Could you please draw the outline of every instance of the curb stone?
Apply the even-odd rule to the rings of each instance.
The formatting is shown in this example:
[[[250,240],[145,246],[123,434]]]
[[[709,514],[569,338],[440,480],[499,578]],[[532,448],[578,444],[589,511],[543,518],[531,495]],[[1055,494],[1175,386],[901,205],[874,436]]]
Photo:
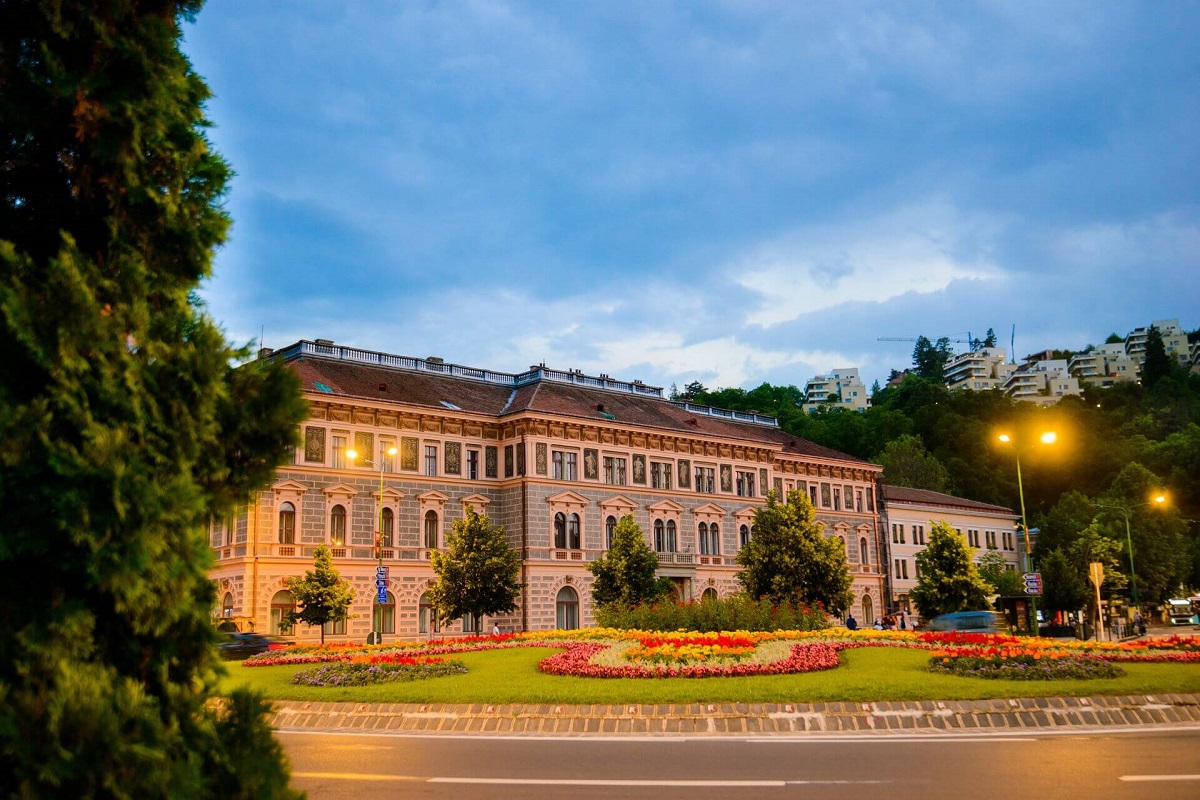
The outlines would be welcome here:
[[[533,734],[557,733],[565,736],[610,735],[665,736],[745,735],[758,736],[837,733],[867,736],[884,736],[895,733],[937,736],[969,730],[1050,730],[1097,727],[1163,728],[1200,723],[1200,693],[1186,694],[1032,698],[964,701],[765,703],[583,705],[342,703],[334,702],[276,701],[267,720],[278,730],[374,730],[413,733]]]

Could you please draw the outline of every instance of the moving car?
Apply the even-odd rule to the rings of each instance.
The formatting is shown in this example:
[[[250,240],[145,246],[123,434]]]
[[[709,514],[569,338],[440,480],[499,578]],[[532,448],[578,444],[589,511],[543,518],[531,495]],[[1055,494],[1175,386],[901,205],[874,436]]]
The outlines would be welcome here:
[[[934,618],[929,624],[927,629],[931,631],[944,632],[994,633],[1001,629],[997,613],[990,611],[968,611],[943,614]]]
[[[290,641],[255,633],[241,633],[231,632],[217,645],[223,660],[241,660],[267,651],[282,650],[293,645]]]

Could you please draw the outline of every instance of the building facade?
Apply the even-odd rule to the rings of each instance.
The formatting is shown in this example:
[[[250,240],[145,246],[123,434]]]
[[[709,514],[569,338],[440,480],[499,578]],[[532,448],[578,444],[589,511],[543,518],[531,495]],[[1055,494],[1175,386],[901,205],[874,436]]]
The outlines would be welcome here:
[[[944,522],[962,534],[973,551],[975,564],[988,551],[997,551],[1004,557],[1007,570],[1018,571],[1024,563],[1024,539],[1018,535],[1019,516],[1010,509],[928,490],[882,485],[885,529],[887,533],[891,572],[890,594],[891,608],[913,614],[920,613],[908,597],[919,577],[916,555],[924,550],[933,522]]]
[[[966,389],[977,391],[993,390],[1000,387],[1008,376],[1017,367],[1008,363],[1005,351],[1001,348],[983,348],[983,349],[954,356],[945,365],[944,382],[951,391]]]
[[[1127,355],[1124,343],[1116,342],[1092,347],[1084,352],[1073,355],[1068,362],[1068,372],[1081,382],[1097,386],[1106,387],[1123,382],[1133,382],[1138,380],[1140,372],[1140,365]]]
[[[826,404],[832,404],[837,407],[858,411],[865,411],[870,405],[870,394],[860,377],[857,368],[839,368],[832,371],[828,376],[818,375],[808,381],[805,387],[803,409],[807,412],[811,413]]]
[[[1064,359],[1050,359],[1048,360],[1028,360],[1009,373],[1000,388],[1014,399],[1048,406],[1067,396],[1080,396],[1082,392],[1078,380],[1068,372],[1068,362]]]
[[[376,628],[390,638],[417,639],[471,631],[476,620],[460,620],[439,628],[426,594],[434,579],[429,554],[444,547],[447,531],[469,506],[504,528],[510,545],[522,553],[522,596],[515,612],[480,622],[507,631],[581,627],[594,623],[587,564],[605,553],[617,520],[632,513],[680,598],[722,597],[738,591],[736,552],[753,534],[753,515],[769,491],[807,493],[827,534],[843,541],[854,580],[854,615],[867,622],[884,609],[886,556],[875,499],[880,467],[787,434],[770,418],[666,400],[657,387],[535,366],[517,375],[345,347],[319,340],[299,342],[273,354],[297,374],[312,408],[292,463],[278,469],[275,482],[211,531],[219,613],[263,632],[315,640],[321,632],[300,624],[292,631],[281,622],[293,603],[285,581],[311,569],[314,548],[323,543],[332,548],[335,567],[356,589],[350,621],[327,628],[326,639],[360,641]],[[387,603],[376,603],[375,531],[380,533]]]

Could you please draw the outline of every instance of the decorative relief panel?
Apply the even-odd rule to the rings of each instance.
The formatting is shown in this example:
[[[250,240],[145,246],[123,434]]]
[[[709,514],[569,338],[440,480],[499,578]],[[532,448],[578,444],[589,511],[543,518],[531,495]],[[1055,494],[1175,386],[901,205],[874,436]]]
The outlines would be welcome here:
[[[516,472],[518,476],[526,476],[526,447],[523,441],[522,443],[516,446]]]
[[[730,492],[733,490],[732,469],[730,465],[725,464],[720,466],[720,477],[721,491],[726,492]]]
[[[599,476],[598,471],[598,450],[594,449],[584,449],[584,478],[591,480],[598,480]]]
[[[633,483],[642,485],[646,484],[646,459],[644,455],[640,454],[636,454],[632,456],[633,478]]]
[[[781,477],[776,477],[773,482],[773,486],[777,497],[784,499],[783,485],[783,481]]]
[[[360,464],[364,464],[368,458],[372,461],[378,458],[378,454],[374,451],[374,434],[369,432],[357,431],[354,434],[354,448],[358,454],[358,460]]]
[[[690,460],[680,460],[678,463],[678,476],[677,485],[679,489],[690,489],[691,468],[691,464]]]
[[[461,470],[462,446],[460,442],[445,442],[445,470],[447,474],[456,475],[461,475]]]
[[[418,450],[419,442],[417,438],[411,437],[402,437],[401,444],[401,469],[408,471],[416,471],[418,468]]]
[[[485,474],[487,478],[498,478],[498,446],[485,446]]]
[[[535,443],[535,470],[537,475],[547,475],[548,465],[547,444],[543,442]]]
[[[326,429],[308,425],[305,429],[305,461],[312,463],[324,463],[326,458]]]
[[[514,450],[513,445],[506,445],[504,449],[504,469],[505,477],[508,478],[513,477],[514,471]]]
[[[768,470],[764,468],[759,468],[759,485],[764,493],[766,492],[769,484]]]
[[[351,417],[350,411],[346,409],[330,409],[329,414],[329,419],[333,421],[349,422]]]
[[[820,492],[822,507],[827,508],[831,506],[831,488],[829,483],[820,483]]]
[[[459,420],[446,420],[444,423],[444,432],[450,435],[461,435],[463,426]]]

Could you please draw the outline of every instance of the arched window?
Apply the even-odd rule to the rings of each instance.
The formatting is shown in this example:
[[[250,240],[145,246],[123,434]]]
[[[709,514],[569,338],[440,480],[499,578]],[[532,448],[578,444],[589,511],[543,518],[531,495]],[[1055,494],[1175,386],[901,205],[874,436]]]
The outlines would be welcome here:
[[[567,630],[577,629],[579,625],[579,603],[578,594],[570,586],[564,586],[559,591],[556,598],[556,624],[558,629]]]
[[[703,591],[701,599],[702,602],[713,602],[717,601],[718,597],[717,591],[714,588],[710,587]]]
[[[739,538],[740,546],[744,547],[749,543],[751,536],[749,525],[742,524],[739,529]]]
[[[423,593],[419,598],[418,611],[418,634],[438,633],[440,630],[440,623],[427,593]]]
[[[675,520],[668,520],[666,524],[666,552],[676,552],[677,548],[677,528]]]
[[[293,504],[289,502],[283,502],[279,508],[278,542],[282,544],[294,544],[295,538],[295,508]]]
[[[720,533],[718,524],[714,522],[709,527],[709,536],[710,540],[709,551],[710,555],[720,555]]]
[[[224,596],[222,603],[222,617],[229,618],[234,615],[233,596],[231,592],[227,592]]]
[[[554,547],[560,549],[565,549],[567,544],[566,516],[562,511],[555,514],[553,522],[554,526]]]
[[[281,590],[272,597],[270,609],[270,624],[271,634],[288,636],[294,634],[294,627],[287,619],[288,612],[295,612],[295,603],[290,591]]]
[[[331,511],[330,520],[330,537],[331,543],[335,546],[344,546],[345,542],[346,528],[346,510],[341,504],[333,506]]]
[[[654,547],[657,552],[665,552],[665,528],[663,520],[657,518],[654,523]]]
[[[389,548],[394,547],[394,511],[390,508],[383,508],[381,516],[382,526],[380,543],[382,547]]]
[[[869,554],[867,540],[864,536],[862,539],[861,537],[859,543],[860,563],[865,565],[869,563]]]
[[[431,550],[438,548],[438,515],[434,510],[428,510],[424,517],[424,547]]]
[[[573,549],[581,549],[580,518],[578,514],[572,512],[568,519],[568,546]]]
[[[383,604],[373,604],[373,623],[372,630],[387,634],[395,634],[395,621],[396,601],[394,595],[389,592],[387,595],[387,602]]]
[[[709,555],[708,527],[707,523],[701,522],[698,526],[698,541],[700,554],[705,555]]]
[[[605,528],[606,532],[606,549],[611,549],[613,538],[615,534],[615,529],[617,522],[616,517],[611,515],[606,518]]]
[[[862,620],[861,624],[868,627],[874,623],[874,617],[872,600],[869,595],[863,595],[862,600]]]

